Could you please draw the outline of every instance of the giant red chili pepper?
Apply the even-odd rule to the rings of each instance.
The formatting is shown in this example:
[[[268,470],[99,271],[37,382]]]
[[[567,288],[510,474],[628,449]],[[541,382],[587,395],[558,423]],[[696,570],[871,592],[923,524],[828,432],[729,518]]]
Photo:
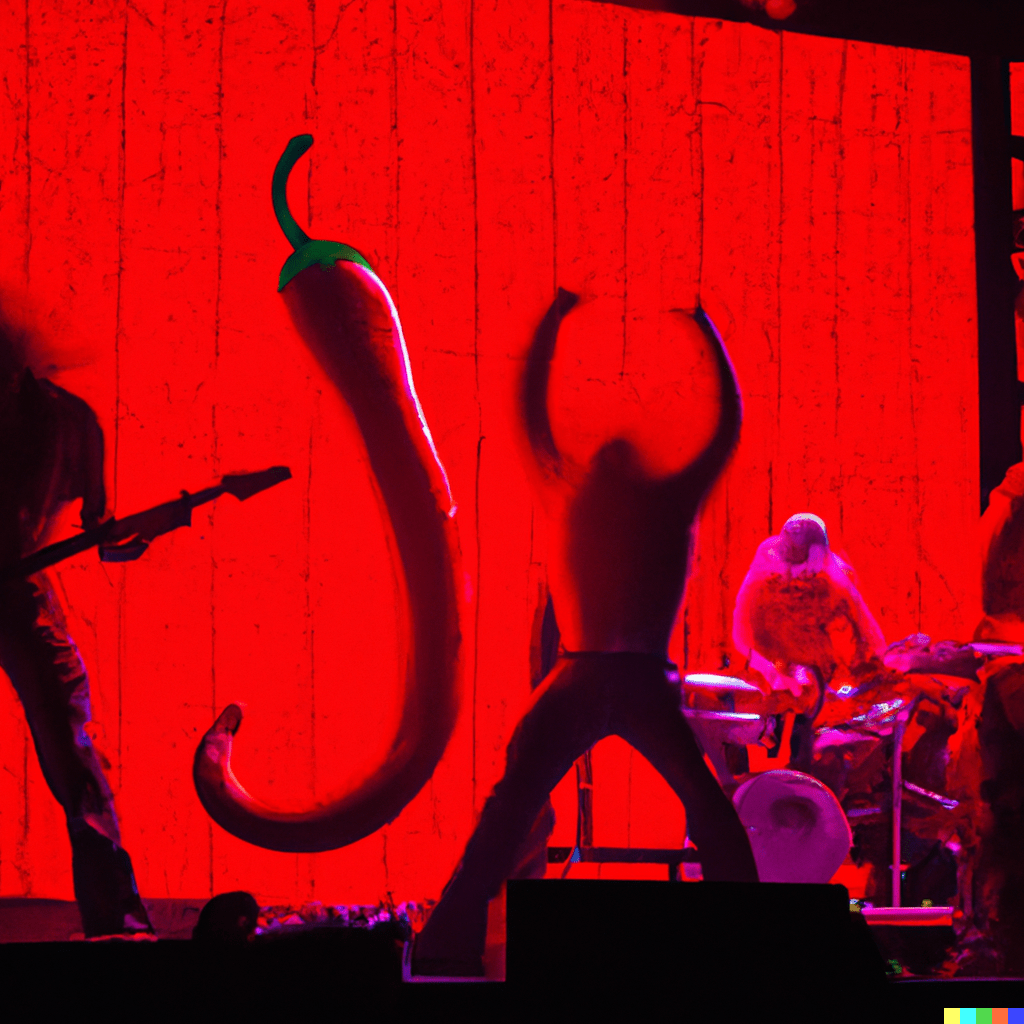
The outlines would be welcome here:
[[[449,740],[458,712],[456,661],[460,642],[456,580],[458,549],[450,491],[413,385],[409,360],[396,308],[385,286],[358,252],[340,243],[310,240],[292,218],[286,203],[286,180],[297,159],[313,144],[311,135],[293,137],[278,163],[273,180],[273,205],[283,231],[296,250],[282,268],[279,289],[297,330],[350,407],[362,437],[399,557],[411,646],[400,725],[385,760],[358,788],[323,806],[300,813],[279,812],[255,800],[234,777],[230,763],[232,741],[243,716],[237,704],[228,706],[203,738],[194,760],[194,780],[199,797],[210,816],[229,833],[260,847],[290,852],[316,852],[338,848],[363,838],[395,818],[430,778]]]

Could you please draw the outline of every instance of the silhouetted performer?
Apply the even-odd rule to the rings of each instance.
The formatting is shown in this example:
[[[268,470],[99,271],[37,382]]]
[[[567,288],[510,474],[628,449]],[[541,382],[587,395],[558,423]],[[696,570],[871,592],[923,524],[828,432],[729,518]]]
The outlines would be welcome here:
[[[1024,855],[1024,658],[994,658],[981,673],[983,691],[969,694],[966,702],[975,706],[955,765],[961,778],[981,788],[970,819],[975,834],[960,837],[965,848],[959,879],[964,917],[956,921],[959,948],[952,966],[958,974],[970,976],[1024,975],[1024,883],[1020,866]],[[975,641],[1024,643],[1024,463],[1009,467],[1002,483],[991,493],[989,506],[982,517],[982,601],[984,616],[974,635]]]
[[[712,775],[682,711],[679,673],[667,657],[669,640],[686,583],[694,525],[705,496],[721,472],[737,441],[742,409],[733,370],[717,333],[701,310],[695,318],[712,350],[720,388],[720,411],[714,436],[701,454],[681,471],[654,479],[643,470],[637,448],[621,437],[606,442],[584,468],[557,451],[548,415],[548,379],[560,322],[578,299],[562,289],[536,333],[527,361],[521,407],[547,511],[558,540],[548,569],[562,643],[560,658],[536,692],[508,747],[506,772],[486,803],[462,861],[416,943],[413,970],[423,975],[481,975],[488,904],[516,867],[517,857],[549,794],[577,758],[607,735],[620,735],[654,765],[685,804],[689,833],[699,849],[705,879],[757,881],[757,871],[747,836],[732,805]]]
[[[86,936],[152,931],[135,885],[130,858],[122,847],[112,795],[84,726],[90,721],[89,678],[79,652],[67,632],[63,614],[46,574],[38,573],[27,579],[0,578],[0,666],[11,680],[23,706],[44,777],[65,812],[72,847],[74,887]],[[103,436],[95,415],[84,401],[44,379],[37,379],[25,365],[17,335],[0,321],[0,567],[7,567],[43,544],[61,506],[81,499],[83,529],[94,527],[104,518],[106,503],[103,473]]]

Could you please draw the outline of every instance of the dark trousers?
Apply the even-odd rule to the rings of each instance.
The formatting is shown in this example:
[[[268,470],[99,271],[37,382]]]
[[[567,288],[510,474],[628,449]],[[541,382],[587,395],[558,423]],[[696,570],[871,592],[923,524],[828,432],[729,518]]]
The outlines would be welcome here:
[[[74,887],[86,936],[150,930],[148,918],[137,891],[129,856],[122,847],[112,794],[85,728],[90,718],[88,675],[79,652],[67,632],[63,614],[42,574],[30,580],[4,584],[0,590],[0,666],[12,681],[24,709],[44,778],[65,812],[72,849]]]
[[[416,943],[416,958],[422,965],[432,960],[474,963],[484,954],[488,903],[515,869],[517,856],[549,794],[578,758],[606,735],[619,735],[647,758],[672,787],[685,806],[690,837],[698,847],[706,880],[757,881],[756,867],[747,837],[733,806],[710,771],[682,711],[678,671],[655,655],[602,653],[563,656],[535,693],[533,702],[516,729],[508,747],[506,772],[488,799],[461,862]]]

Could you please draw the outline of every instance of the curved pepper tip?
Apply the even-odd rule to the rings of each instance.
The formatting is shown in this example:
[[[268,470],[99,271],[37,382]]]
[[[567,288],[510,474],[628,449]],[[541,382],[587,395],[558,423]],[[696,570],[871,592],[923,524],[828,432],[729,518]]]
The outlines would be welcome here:
[[[272,181],[272,201],[276,217],[283,232],[296,251],[288,259],[283,266],[279,279],[278,291],[282,290],[287,283],[300,272],[316,262],[326,267],[333,266],[338,259],[358,263],[372,270],[367,260],[355,249],[341,243],[311,239],[298,225],[288,207],[286,190],[288,178],[296,162],[313,144],[313,135],[304,134],[293,137],[288,143],[275,168]]]
[[[243,716],[241,708],[236,704],[230,704],[221,713],[211,728],[210,732],[227,733],[232,735],[236,734],[241,724]]]

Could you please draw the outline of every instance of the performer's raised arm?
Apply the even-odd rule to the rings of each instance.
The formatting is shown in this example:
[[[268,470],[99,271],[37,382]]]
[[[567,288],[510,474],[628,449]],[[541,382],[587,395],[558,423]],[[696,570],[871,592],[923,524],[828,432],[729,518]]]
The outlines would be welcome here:
[[[541,469],[550,474],[559,475],[562,459],[553,438],[548,407],[548,389],[551,365],[561,321],[578,302],[578,296],[564,289],[560,289],[536,331],[528,353],[520,396],[521,409],[530,447]]]
[[[742,404],[738,383],[733,366],[718,331],[703,309],[698,307],[693,315],[693,319],[709,343],[718,372],[719,390],[719,412],[715,433],[700,455],[677,475],[689,493],[704,495],[722,472],[738,441],[742,417]],[[675,311],[685,315],[684,311]]]

